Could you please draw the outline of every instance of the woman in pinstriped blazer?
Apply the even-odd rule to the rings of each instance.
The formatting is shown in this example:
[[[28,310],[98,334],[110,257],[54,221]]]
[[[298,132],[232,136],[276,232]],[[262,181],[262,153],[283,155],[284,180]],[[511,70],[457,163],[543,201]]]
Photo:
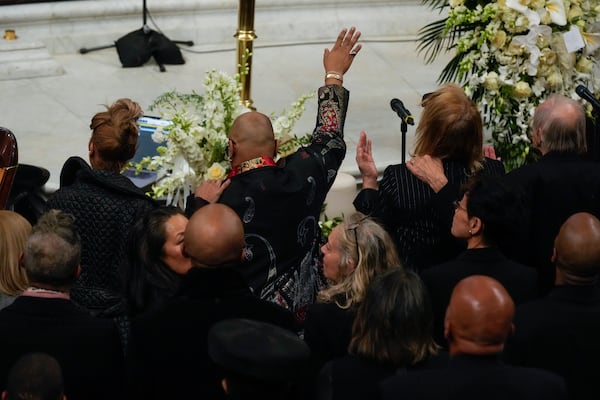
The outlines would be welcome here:
[[[356,210],[378,219],[384,224],[394,239],[404,266],[418,270],[452,259],[465,247],[450,235],[453,210],[452,202],[460,196],[460,187],[473,174],[494,175],[504,175],[504,165],[499,161],[484,157],[483,146],[483,124],[477,107],[458,85],[448,84],[424,96],[421,104],[424,108],[416,133],[416,141],[412,159],[405,164],[390,165],[385,170],[379,184],[377,170],[372,156],[370,139],[362,131],[357,147],[356,160],[362,176],[363,187],[353,202]],[[441,172],[437,174],[422,174],[421,168],[429,168]]]

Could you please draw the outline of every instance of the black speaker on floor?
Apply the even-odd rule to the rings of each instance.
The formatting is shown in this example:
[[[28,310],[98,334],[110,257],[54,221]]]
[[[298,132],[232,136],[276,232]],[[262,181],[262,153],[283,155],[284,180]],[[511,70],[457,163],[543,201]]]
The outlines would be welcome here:
[[[171,65],[184,64],[185,61],[177,44],[184,44],[188,46],[193,46],[193,41],[175,41],[171,40],[161,33],[153,30],[146,25],[147,15],[146,1],[143,1],[143,27],[127,34],[116,40],[114,44],[110,45],[91,48],[81,48],[79,53],[84,54],[92,51],[116,47],[119,58],[123,67],[138,67],[144,65],[152,56],[159,66],[161,73],[165,71],[164,64]]]
[[[167,64],[184,64],[185,62],[178,46],[164,35],[158,32],[152,30],[144,27],[129,33],[117,40],[115,43],[118,55],[123,67],[137,67],[145,64],[153,55],[158,65]]]

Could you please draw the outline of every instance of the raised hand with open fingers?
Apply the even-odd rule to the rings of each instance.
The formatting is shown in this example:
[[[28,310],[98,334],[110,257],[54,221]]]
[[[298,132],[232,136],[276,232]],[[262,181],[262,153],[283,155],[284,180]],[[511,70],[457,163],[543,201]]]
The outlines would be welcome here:
[[[357,31],[355,27],[351,27],[350,29],[343,29],[339,34],[335,43],[331,49],[324,49],[323,63],[326,72],[336,72],[343,76],[349,69],[356,55],[360,52],[362,45],[357,43],[357,42],[361,35],[361,31]]]
[[[362,177],[363,184],[363,188],[368,188],[377,189],[377,184],[378,173],[372,154],[372,141],[367,136],[365,131],[361,131],[356,150],[356,162]]]

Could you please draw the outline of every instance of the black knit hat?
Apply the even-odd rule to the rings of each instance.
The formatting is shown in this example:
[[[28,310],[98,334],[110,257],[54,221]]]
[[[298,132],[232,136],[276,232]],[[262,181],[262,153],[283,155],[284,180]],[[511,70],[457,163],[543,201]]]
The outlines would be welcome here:
[[[246,319],[229,319],[216,323],[210,330],[208,336],[208,348],[209,354],[213,361],[225,370],[239,375],[266,381],[292,381],[304,374],[310,354],[310,350],[304,342],[291,332],[272,324]]]

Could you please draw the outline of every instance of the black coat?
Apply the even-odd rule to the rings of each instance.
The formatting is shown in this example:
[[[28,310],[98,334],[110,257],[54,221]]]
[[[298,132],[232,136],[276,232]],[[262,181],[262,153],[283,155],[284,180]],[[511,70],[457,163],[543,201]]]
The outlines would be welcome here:
[[[421,276],[431,298],[434,317],[434,336],[437,342],[441,344],[445,343],[443,336],[444,320],[447,307],[454,287],[461,279],[474,275],[483,275],[491,277],[499,281],[506,289],[515,303],[519,304],[537,297],[537,275],[534,269],[512,261],[503,256],[501,252],[495,247],[472,249],[466,250],[454,260],[422,271]]]
[[[129,357],[130,397],[137,399],[187,399],[192,398],[221,399],[225,397],[220,382],[220,375],[216,366],[209,358],[207,346],[207,333],[214,323],[229,318],[246,318],[268,322],[295,331],[294,318],[290,312],[274,304],[260,299],[253,295],[239,274],[234,269],[224,268],[193,268],[184,276],[181,291],[163,307],[144,314],[132,320]]]
[[[313,361],[313,370],[317,374],[324,363],[335,358],[342,357],[348,354],[348,347],[350,342],[355,314],[355,308],[346,309],[342,309],[334,303],[317,303],[310,306],[307,311],[304,326],[304,340],[311,350]]]
[[[124,398],[124,379],[125,375],[123,354],[116,326],[111,320],[92,317],[68,300],[20,296],[11,305],[0,311],[0,377],[3,390],[8,371],[17,358],[29,352],[44,352],[56,358],[62,369],[66,396],[71,400],[115,399]]]
[[[385,364],[354,355],[349,355],[326,363],[319,375],[317,382],[316,400],[351,400],[376,399],[379,393],[379,383],[386,379],[398,374],[404,374],[410,371],[414,371],[438,368],[442,368],[447,365],[448,355],[445,351],[435,356],[411,366],[398,368],[389,364]]]
[[[443,160],[443,166],[449,183],[437,195],[429,186],[414,175],[402,164],[388,166],[385,170],[378,190],[368,189],[361,190],[353,202],[356,210],[374,217],[383,223],[394,239],[404,266],[417,270],[441,263],[454,258],[464,249],[464,243],[455,239],[450,233],[454,210],[451,202],[460,198],[460,186],[465,183],[471,174],[464,164],[453,161]],[[497,176],[504,174],[504,167],[501,162],[485,158],[480,174]]]
[[[65,163],[61,172],[61,188],[50,197],[47,203],[47,209],[59,209],[74,215],[76,219],[75,224],[80,235],[82,243],[81,266],[81,274],[71,289],[71,297],[74,302],[85,307],[95,314],[115,315],[124,312],[122,308],[122,287],[120,272],[122,268],[127,268],[127,240],[134,222],[157,205],[154,201],[147,196],[126,177],[120,174],[101,170],[92,170],[84,160],[78,157],[71,157]]]
[[[567,399],[565,384],[562,378],[550,372],[538,369],[517,367],[502,364],[495,355],[487,356],[459,355],[451,358],[446,368],[414,372],[409,372],[405,375],[392,377],[384,381],[381,385],[383,399],[456,400],[542,400]]]
[[[279,162],[277,166],[267,166],[251,169],[233,176],[230,184],[218,201],[234,209],[243,221],[247,246],[246,258],[239,270],[259,297],[270,300],[293,310],[313,303],[320,284],[316,274],[319,261],[319,250],[321,243],[321,231],[318,223],[323,203],[346,153],[343,130],[349,95],[347,90],[339,86],[327,86],[319,89],[319,102],[316,126],[309,146],[302,148]],[[202,198],[187,199],[187,214],[207,203]]]
[[[600,386],[598,382],[599,373],[598,362],[600,358],[600,289],[589,286],[572,286],[567,285],[556,287],[544,298],[517,307],[514,321],[515,333],[509,340],[505,349],[505,357],[508,362],[523,366],[544,368],[563,376],[567,383],[570,399],[575,400],[600,398]]]
[[[526,234],[526,238],[520,247],[515,247],[505,254],[511,258],[537,269],[540,294],[545,294],[554,286],[555,272],[551,259],[554,240],[563,222],[574,213],[586,211],[600,218],[600,163],[594,162],[573,154],[548,153],[539,162],[516,169],[506,175],[507,182],[513,187],[522,189],[525,193],[527,217],[520,227]]]

